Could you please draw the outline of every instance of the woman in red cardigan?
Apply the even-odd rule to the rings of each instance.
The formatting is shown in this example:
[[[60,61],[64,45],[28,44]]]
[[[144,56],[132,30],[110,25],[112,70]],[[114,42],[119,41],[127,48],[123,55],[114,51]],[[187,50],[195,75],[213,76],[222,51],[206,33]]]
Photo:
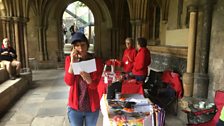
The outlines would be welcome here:
[[[137,53],[135,48],[131,45],[133,45],[133,39],[129,37],[128,36],[125,40],[126,48],[123,54],[122,60],[121,64],[123,68],[123,71],[128,74],[131,74],[133,67],[134,59]]]
[[[70,55],[66,57],[65,66],[65,73],[64,80],[67,85],[70,86],[69,96],[68,101],[68,115],[69,121],[71,126],[83,126],[85,122],[85,126],[96,126],[97,121],[100,107],[100,101],[99,96],[97,90],[97,86],[101,77],[102,72],[103,68],[103,64],[101,60],[97,58],[96,58],[91,54],[87,52],[89,45],[89,43],[87,39],[83,33],[77,32],[72,36],[72,42],[73,48]],[[73,75],[72,63],[77,62],[78,62],[87,60],[95,58],[96,64],[96,71],[91,73],[86,73],[88,72],[83,71],[78,75]]]
[[[146,48],[147,44],[147,40],[144,38],[138,38],[137,41],[137,48],[138,52],[135,58],[134,65],[133,69],[132,70],[133,75],[134,75],[136,80],[139,81],[144,81],[147,75],[148,71],[148,67],[151,63],[151,60],[150,51]]]

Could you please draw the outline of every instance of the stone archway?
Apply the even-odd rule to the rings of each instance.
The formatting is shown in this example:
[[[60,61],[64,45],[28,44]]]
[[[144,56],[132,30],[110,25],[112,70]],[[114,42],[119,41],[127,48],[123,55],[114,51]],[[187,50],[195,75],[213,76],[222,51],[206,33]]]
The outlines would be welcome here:
[[[27,51],[28,44],[26,36],[27,32],[27,28],[26,30],[28,20],[29,2],[30,4],[29,0],[24,0],[21,2],[16,1],[12,0],[0,0],[0,21],[1,27],[0,25],[1,31],[0,29],[0,34],[2,38],[0,38],[1,40],[6,37],[9,38],[11,44],[14,48],[16,50],[17,56],[17,60],[18,60],[22,63],[22,67],[28,67],[28,49]]]
[[[107,29],[111,29],[112,25],[112,20],[108,9],[104,1],[100,0],[93,1],[85,0],[78,0],[88,6],[89,8],[92,12],[94,17],[95,23],[95,43],[96,41],[94,48],[96,55],[104,58],[108,58],[109,55],[110,57],[110,52],[107,50],[110,50],[111,41],[110,38],[110,30]],[[73,0],[68,0],[65,2],[64,3],[62,7],[62,3],[58,3],[61,7],[60,13],[54,15],[57,17],[62,17],[62,14],[67,6],[71,3],[76,2]],[[57,18],[58,21],[61,25],[61,19],[63,18]],[[59,16],[56,16],[57,15]]]
[[[63,44],[61,36],[62,28],[61,30],[62,18],[63,13],[68,5],[76,1],[72,0],[68,0],[64,1],[59,0],[55,1],[45,2],[46,5],[42,7],[37,7],[39,8],[43,8],[42,13],[42,15],[35,14],[34,12],[30,12],[29,16],[30,18],[28,33],[28,38],[32,44],[29,49],[29,50],[31,57],[34,57],[41,61],[48,62],[54,62],[58,60],[56,52],[58,50],[62,50],[62,44]],[[108,9],[106,5],[103,0],[97,0],[93,1],[85,0],[80,0],[78,1],[82,2],[89,7],[92,12],[94,16],[95,22],[95,54],[100,57],[104,58],[108,58],[109,57],[111,52],[109,51],[111,47],[110,48],[111,43],[110,30],[112,26],[112,20]],[[38,39],[38,36],[34,28],[37,28],[38,30],[37,26],[42,30],[41,34],[40,34]],[[37,48],[38,44],[37,42],[41,42],[44,44],[39,49]],[[44,56],[40,56],[40,55],[48,55],[44,58],[38,58]],[[38,20],[42,22],[44,21],[44,23],[40,24],[38,24]],[[41,5],[34,5],[37,6],[43,6]],[[45,50],[44,54],[42,50]],[[40,54],[36,53],[39,52]]]
[[[21,24],[23,23],[25,24],[23,28],[22,24],[19,30],[24,29],[24,31],[19,35],[15,35],[21,37],[20,41],[15,41],[19,43],[24,41],[24,46],[17,52],[21,52],[21,58],[26,57],[22,60],[26,59],[26,63],[28,64],[28,57],[34,58],[41,62],[46,63],[52,62],[50,63],[54,64],[58,58],[56,52],[58,50],[62,50],[62,46],[60,44],[62,40],[61,37],[61,27],[62,15],[65,9],[68,5],[70,3],[77,1],[77,0],[67,0],[63,1],[59,0],[22,0],[19,4],[23,7],[18,6],[19,10],[18,14],[24,13],[24,19]],[[113,52],[117,49],[115,46],[119,45],[120,39],[124,37],[118,35],[126,35],[124,30],[120,33],[121,30],[118,29],[119,24],[129,23],[129,20],[125,22],[122,20],[127,18],[120,18],[120,16],[124,16],[126,14],[120,15],[119,11],[113,12],[108,7],[108,5],[113,4],[115,5],[121,3],[119,2],[115,3],[111,3],[107,1],[101,0],[79,0],[89,7],[92,12],[94,16],[95,22],[95,51],[96,55],[101,57],[105,59],[111,58]],[[7,17],[11,19],[22,19],[20,18],[16,18],[17,16],[10,15],[12,11],[13,12],[17,12],[13,7],[17,2],[13,0],[3,0],[10,8],[6,10],[6,13],[9,14]],[[23,56],[24,52],[26,52],[27,56]],[[122,2],[121,1],[122,5],[126,2]],[[120,7],[121,11],[123,6]],[[18,28],[15,25],[14,28]],[[114,31],[116,32],[116,37],[114,32]]]

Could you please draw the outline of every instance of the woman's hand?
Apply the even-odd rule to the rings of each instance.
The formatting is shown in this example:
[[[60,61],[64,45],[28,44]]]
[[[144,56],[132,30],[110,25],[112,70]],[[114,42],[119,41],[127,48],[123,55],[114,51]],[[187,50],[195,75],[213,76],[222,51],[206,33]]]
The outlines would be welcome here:
[[[70,54],[71,61],[70,62],[70,66],[68,70],[69,73],[73,73],[72,65],[73,61],[74,63],[76,58],[77,60],[78,55],[78,51],[73,48]]]
[[[89,73],[83,71],[81,72],[80,73],[80,74],[84,81],[86,81],[88,85],[89,84],[92,83],[92,79]]]
[[[78,60],[79,56],[77,55],[79,54],[77,50],[74,48],[73,48],[70,54],[71,59],[71,63],[76,62],[74,61]]]

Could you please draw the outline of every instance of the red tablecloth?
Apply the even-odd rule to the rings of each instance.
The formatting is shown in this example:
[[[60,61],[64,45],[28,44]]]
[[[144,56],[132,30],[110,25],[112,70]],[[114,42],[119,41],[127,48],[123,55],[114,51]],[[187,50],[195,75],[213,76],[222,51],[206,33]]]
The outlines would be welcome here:
[[[106,94],[107,90],[107,84],[104,83],[104,79],[102,76],[101,79],[98,85],[98,90],[99,98],[101,98],[103,94]]]
[[[144,95],[143,86],[142,88],[142,83],[135,80],[136,79],[132,79],[130,80],[123,80],[122,83],[122,88],[121,93],[124,94],[140,94]],[[109,85],[104,83],[104,78],[102,77],[98,85],[98,88],[99,98],[103,97],[102,96],[102,95],[107,93],[107,85]]]
[[[143,86],[142,87],[142,82],[137,81],[134,79],[130,79],[132,80],[124,80],[122,83],[122,92],[120,93],[125,94],[140,94],[144,95]]]

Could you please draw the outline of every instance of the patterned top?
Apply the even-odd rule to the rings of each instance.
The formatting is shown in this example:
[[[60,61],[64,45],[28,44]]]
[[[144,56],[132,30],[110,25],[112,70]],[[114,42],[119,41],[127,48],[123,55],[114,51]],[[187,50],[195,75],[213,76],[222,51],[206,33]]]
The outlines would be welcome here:
[[[91,110],[89,100],[88,92],[87,88],[87,84],[82,78],[81,76],[79,79],[79,87],[78,85],[79,89],[79,93],[78,91],[79,95],[79,103],[78,101],[79,105],[77,106],[79,106],[79,110],[83,112],[90,112]]]

